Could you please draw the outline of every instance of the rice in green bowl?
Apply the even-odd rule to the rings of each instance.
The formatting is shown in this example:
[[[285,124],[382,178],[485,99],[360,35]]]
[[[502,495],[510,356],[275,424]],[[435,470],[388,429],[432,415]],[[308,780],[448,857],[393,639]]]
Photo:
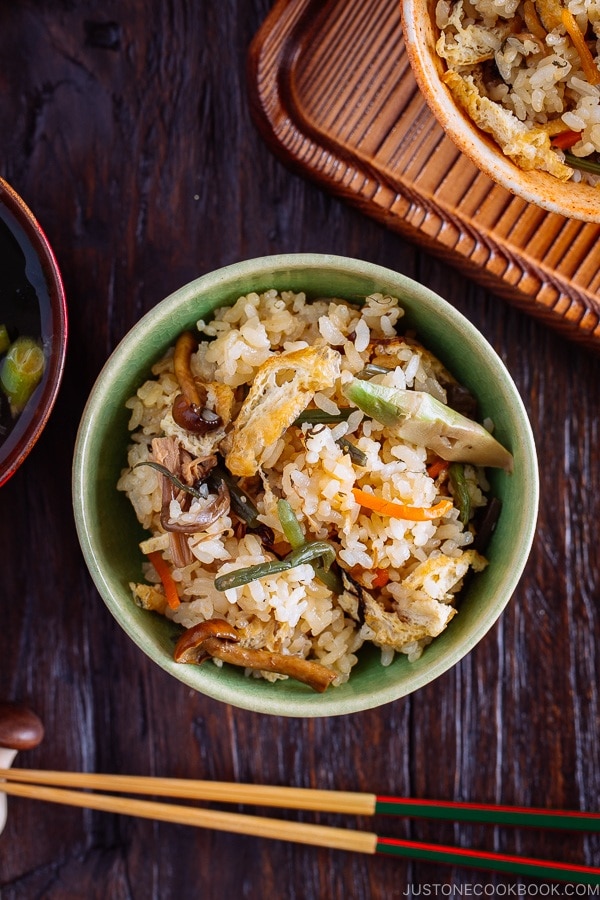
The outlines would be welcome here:
[[[451,463],[432,448],[401,437],[397,429],[369,416],[348,399],[348,387],[358,380],[387,390],[421,392],[443,404],[464,393],[448,370],[412,336],[402,334],[403,309],[396,298],[375,292],[356,305],[337,298],[307,300],[305,293],[272,289],[239,297],[232,306],[216,309],[214,318],[200,321],[152,367],[152,375],[129,400],[131,441],[118,489],[126,494],[148,536],[140,545],[147,558],[144,581],[130,583],[133,600],[141,607],[161,613],[190,632],[193,647],[187,662],[211,661],[220,666],[236,657],[247,674],[273,681],[288,677],[287,657],[312,660],[323,667],[324,680],[305,679],[318,691],[347,682],[364,643],[378,647],[382,666],[389,665],[397,652],[415,662],[457,613],[457,596],[469,571],[483,571],[487,561],[474,547],[476,524],[488,503],[489,486],[483,465]],[[206,413],[197,434],[183,426],[175,409],[187,376],[202,387]],[[328,573],[305,555],[322,544],[330,547]],[[279,571],[278,561],[287,559],[298,546],[307,548],[299,563]],[[253,510],[249,517],[237,510],[230,492],[240,493]],[[236,581],[239,571],[261,566],[238,586],[219,587]],[[229,499],[222,502],[218,489],[226,482]]]
[[[264,257],[239,262],[206,274],[175,291],[146,313],[128,332],[106,362],[91,391],[78,430],[73,467],[73,506],[79,541],[92,578],[106,606],[127,635],[150,660],[184,686],[226,704],[271,715],[313,717],[344,715],[386,704],[419,689],[441,676],[472,650],[498,619],[516,588],[527,559],[535,532],[538,498],[537,460],[531,428],[520,396],[502,360],[473,324],[436,294],[401,273],[361,260],[323,254],[304,253]],[[171,617],[143,609],[134,602],[131,585],[144,583],[150,571],[148,556],[140,549],[152,534],[141,525],[125,492],[115,487],[129,467],[127,460],[133,434],[127,426],[135,412],[132,399],[143,384],[156,379],[151,369],[169,354],[182,332],[195,330],[199,318],[207,323],[241,296],[272,290],[304,295],[311,302],[324,297],[341,297],[356,305],[372,294],[398,297],[403,313],[392,330],[414,334],[477,399],[480,421],[493,420],[495,438],[510,450],[515,461],[512,474],[500,468],[486,469],[491,494],[502,502],[502,511],[485,551],[487,567],[466,580],[456,602],[457,614],[416,660],[398,651],[389,665],[382,665],[382,650],[367,640],[355,654],[358,659],[348,680],[319,694],[295,678],[279,679],[273,683],[264,678],[247,677],[244,668],[234,665],[186,665],[174,661],[174,649],[184,631]],[[144,465],[134,472],[158,475]],[[347,439],[356,443],[356,432]]]

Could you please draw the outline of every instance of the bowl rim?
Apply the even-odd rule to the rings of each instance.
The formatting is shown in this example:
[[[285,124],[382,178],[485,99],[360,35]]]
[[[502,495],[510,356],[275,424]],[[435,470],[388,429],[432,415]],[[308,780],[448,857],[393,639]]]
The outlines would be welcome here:
[[[65,291],[61,273],[54,253],[46,235],[33,213],[18,193],[0,176],[0,203],[8,209],[29,240],[41,265],[49,295],[52,328],[47,370],[42,388],[30,421],[14,445],[8,450],[0,463],[0,487],[11,478],[32,450],[41,434],[54,407],[64,372],[68,337],[68,318]]]
[[[592,186],[573,181],[563,182],[548,173],[536,170],[531,173],[521,169],[507,157],[489,135],[482,131],[458,105],[440,76],[441,60],[427,51],[427,39],[433,28],[429,2],[422,3],[417,0],[401,0],[402,26],[404,42],[409,62],[418,87],[433,115],[461,152],[488,177],[511,193],[544,210],[564,217],[592,223],[600,223],[600,191]],[[548,196],[541,196],[537,185],[540,181],[548,187]],[[564,203],[556,195],[565,197]],[[579,208],[574,205],[574,197]]]
[[[295,253],[259,257],[230,264],[193,280],[170,294],[138,320],[115,348],[104,364],[90,393],[82,415],[75,443],[72,476],[72,496],[76,528],[83,555],[93,581],[105,604],[131,640],[153,661],[179,681],[204,695],[239,708],[274,715],[298,717],[314,717],[344,715],[384,705],[423,687],[456,665],[484,636],[494,625],[512,596],[526,563],[535,534],[539,496],[539,474],[534,439],[523,402],[506,367],[487,340],[465,316],[434,292],[405,275],[379,265],[353,258],[326,254]],[[501,597],[496,599],[489,616],[461,640],[459,652],[450,653],[433,663],[421,674],[411,674],[408,685],[390,684],[368,695],[351,693],[337,703],[334,690],[318,695],[307,694],[294,699],[292,710],[290,698],[278,697],[276,692],[262,695],[258,704],[253,694],[241,696],[236,687],[222,683],[214,690],[205,684],[199,686],[194,672],[198,667],[177,665],[140,633],[132,632],[132,621],[123,605],[112,593],[111,574],[104,565],[92,535],[96,513],[92,499],[91,481],[85,475],[95,442],[94,434],[95,412],[110,400],[112,379],[117,376],[121,365],[152,332],[158,334],[175,307],[220,285],[244,279],[263,271],[304,270],[309,269],[321,270],[331,269],[351,275],[370,278],[381,284],[393,283],[399,291],[402,284],[416,302],[424,298],[437,311],[452,319],[453,324],[484,350],[494,372],[501,377],[509,392],[513,411],[522,426],[519,440],[523,442],[531,489],[527,511],[523,511],[521,540],[517,558],[509,571],[503,571]]]

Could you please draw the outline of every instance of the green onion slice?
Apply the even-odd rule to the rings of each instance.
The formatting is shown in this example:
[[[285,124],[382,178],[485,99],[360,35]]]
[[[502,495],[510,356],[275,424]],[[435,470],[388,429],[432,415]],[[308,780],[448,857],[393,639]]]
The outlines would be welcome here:
[[[336,557],[335,550],[329,542],[323,541],[308,542],[294,550],[284,558],[290,562],[290,567],[301,565],[308,562],[312,562],[321,559],[322,565],[325,572],[328,572]]]
[[[365,468],[368,463],[368,459],[365,453],[357,447],[350,441],[344,437],[340,437],[336,442],[342,449],[346,451],[354,463]]]
[[[6,325],[0,323],[0,354],[3,354],[7,352],[11,344],[11,342]]]
[[[10,346],[2,361],[0,372],[0,386],[9,401],[12,415],[16,417],[22,412],[37,386],[41,381],[45,367],[45,358],[43,349],[37,341],[23,336],[16,339]]]

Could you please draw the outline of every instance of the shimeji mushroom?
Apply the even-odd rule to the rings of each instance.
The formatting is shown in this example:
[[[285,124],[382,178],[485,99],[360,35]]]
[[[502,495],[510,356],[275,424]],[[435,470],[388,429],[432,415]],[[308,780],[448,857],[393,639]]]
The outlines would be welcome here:
[[[174,370],[181,392],[174,400],[172,411],[174,421],[184,429],[198,435],[203,435],[218,428],[223,424],[221,417],[211,410],[206,408],[207,396],[207,391],[205,386],[196,381],[191,371],[191,357],[198,347],[198,343],[192,332],[186,331],[181,334],[176,343],[174,353]]]
[[[239,667],[275,673],[288,676],[306,684],[319,693],[323,693],[335,678],[335,673],[319,663],[293,656],[266,650],[248,648],[241,645],[240,636],[234,627],[224,620],[212,619],[187,629],[179,639],[175,648],[174,655],[175,662],[199,664],[212,657]]]

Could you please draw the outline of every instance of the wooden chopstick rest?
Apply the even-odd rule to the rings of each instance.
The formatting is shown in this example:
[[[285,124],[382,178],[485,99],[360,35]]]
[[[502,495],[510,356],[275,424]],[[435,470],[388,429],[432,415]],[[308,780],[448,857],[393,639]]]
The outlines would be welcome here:
[[[31,749],[42,742],[44,735],[44,727],[40,719],[33,711],[21,704],[3,701],[0,705],[0,748],[11,749],[15,751]]]
[[[42,742],[44,735],[44,727],[38,716],[28,708],[20,704],[3,701],[0,704],[0,768],[9,769],[18,751],[31,749]],[[0,833],[2,833],[6,822],[7,812],[6,794],[0,791]]]

